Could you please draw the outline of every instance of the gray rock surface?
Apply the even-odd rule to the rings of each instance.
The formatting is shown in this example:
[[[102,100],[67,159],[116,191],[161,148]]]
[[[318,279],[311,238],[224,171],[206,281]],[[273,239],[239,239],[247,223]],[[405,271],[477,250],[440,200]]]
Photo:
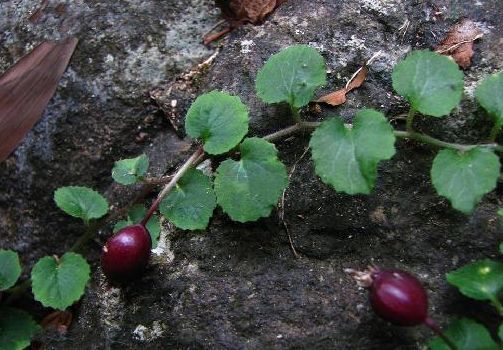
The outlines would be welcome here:
[[[154,257],[152,265],[141,280],[121,289],[109,287],[96,267],[90,287],[76,310],[76,321],[66,338],[48,337],[51,349],[423,349],[431,334],[423,328],[400,329],[378,320],[369,310],[365,291],[361,290],[341,271],[346,267],[362,268],[371,263],[410,270],[421,278],[429,292],[432,316],[444,324],[457,315],[473,317],[488,324],[496,324],[497,317],[488,307],[465,299],[447,285],[443,274],[476,258],[495,257],[503,234],[495,213],[502,204],[502,187],[486,196],[473,215],[467,217],[453,210],[446,201],[435,194],[429,179],[429,169],[436,150],[410,142],[399,142],[397,156],[381,166],[377,187],[371,196],[349,196],[335,192],[316,179],[309,154],[299,160],[308,142],[308,136],[297,136],[279,143],[280,157],[290,168],[297,163],[285,199],[285,219],[289,226],[292,241],[301,258],[294,257],[287,234],[275,215],[247,225],[233,223],[219,210],[205,232],[182,232],[164,224],[161,245]],[[289,124],[288,111],[281,105],[265,106],[255,95],[254,78],[265,60],[282,48],[295,43],[308,44],[320,50],[327,62],[329,82],[317,95],[341,88],[361,63],[380,50],[384,56],[373,64],[364,86],[350,93],[347,103],[337,108],[322,108],[321,114],[303,111],[308,120],[320,120],[338,114],[349,122],[360,107],[371,107],[382,111],[400,128],[402,121],[391,118],[406,111],[406,103],[392,92],[391,67],[411,49],[434,47],[459,17],[473,18],[486,34],[476,45],[473,66],[466,71],[466,101],[448,119],[436,120],[418,118],[416,128],[450,141],[477,142],[488,133],[488,123],[473,101],[473,88],[483,76],[503,68],[501,47],[503,9],[499,1],[437,1],[434,8],[429,2],[361,0],[354,1],[290,0],[278,9],[262,26],[244,26],[229,35],[211,67],[203,69],[193,80],[174,79],[177,73],[211,53],[194,40],[217,19],[209,3],[192,0],[193,8],[174,2],[124,1],[112,5],[102,1],[77,3],[75,8],[88,16],[80,46],[55,100],[27,143],[5,164],[0,165],[0,177],[7,186],[0,196],[0,217],[2,224],[2,246],[18,249],[28,265],[38,256],[62,252],[79,234],[79,225],[57,212],[51,202],[52,191],[58,186],[76,183],[94,186],[118,201],[125,189],[110,184],[109,174],[113,160],[145,151],[154,158],[153,174],[172,169],[187,154],[189,142],[178,138],[146,99],[148,91],[160,86],[155,95],[162,108],[179,127],[194,95],[217,88],[238,95],[249,106],[252,134],[263,135]],[[0,37],[14,45],[27,38],[38,38],[34,31],[13,21],[2,24],[12,34]],[[18,9],[10,1],[7,10],[23,19],[30,7],[26,1]],[[150,135],[144,146],[134,142],[139,127]],[[5,67],[16,59],[3,49],[0,67]],[[190,46],[166,39],[178,36],[194,44]],[[89,257],[96,262],[97,246],[89,246]],[[189,31],[192,15],[202,21]],[[111,23],[92,16],[105,13]],[[151,124],[145,122],[147,116],[155,116]],[[165,23],[159,19],[160,13],[166,13]],[[89,67],[89,57],[97,64]]]

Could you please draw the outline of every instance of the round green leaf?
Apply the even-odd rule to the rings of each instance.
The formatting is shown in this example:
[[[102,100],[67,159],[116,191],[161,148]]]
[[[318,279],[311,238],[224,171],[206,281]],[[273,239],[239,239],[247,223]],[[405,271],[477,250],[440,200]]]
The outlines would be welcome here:
[[[259,71],[256,80],[256,88],[258,96],[266,103],[271,103],[286,102],[293,107],[298,108],[307,105],[313,97],[315,89],[326,83],[326,71],[324,58],[312,47],[305,45],[296,45],[285,49],[269,58],[265,64]]]
[[[97,192],[87,187],[75,186],[69,186],[67,187],[62,187],[57,189],[54,194],[54,199],[58,207],[66,213],[74,217],[81,218],[86,222],[90,220],[99,218],[105,215],[108,211],[108,203],[106,199]]]
[[[193,230],[202,229],[206,228],[216,206],[216,201],[210,178],[197,169],[190,169],[180,180],[167,197],[160,203],[160,212],[172,222],[176,226],[182,229]]]
[[[21,266],[19,260],[18,254],[16,252],[9,250],[0,250],[0,291],[9,289],[15,284],[19,277],[21,273]]]
[[[493,117],[498,125],[503,125],[503,72],[499,72],[488,77],[479,85],[475,92],[475,96],[480,105]]]
[[[285,166],[277,159],[277,151],[274,145],[260,138],[246,138],[240,146],[241,160],[237,161],[229,159],[221,163],[217,170],[215,181],[215,190],[218,203],[233,220],[241,222],[253,221],[259,218],[268,216],[280,197],[288,182],[288,178]]]
[[[149,164],[149,160],[147,155],[143,154],[135,158],[119,160],[120,161],[115,162],[114,168],[112,170],[112,176],[114,180],[118,183],[125,185],[130,185],[135,183],[139,181],[146,173],[148,169]]]
[[[332,186],[338,191],[354,194],[360,193],[369,194],[374,186],[377,175],[377,166],[379,161],[391,158],[395,153],[395,138],[393,130],[382,113],[367,108],[357,113],[352,127],[345,125],[336,117],[323,122],[312,135],[310,143],[316,172],[324,182]]]
[[[434,159],[431,171],[432,182],[438,194],[449,199],[453,207],[458,210],[467,214],[473,211],[476,205],[485,194],[493,190],[496,186],[500,171],[500,166],[499,159],[492,151],[482,148],[475,148],[466,152],[460,152],[448,149],[441,150]]]
[[[40,329],[40,328],[30,315],[24,311],[18,309],[7,307],[0,307],[0,349],[5,350],[21,350],[26,348],[31,344],[31,339]]]
[[[83,295],[86,285],[90,278],[90,267],[84,258],[79,254],[68,252],[63,255],[60,259],[48,256],[40,259],[35,265],[32,270],[31,276],[32,280],[32,289],[35,299],[41,302],[44,306],[62,310],[71,305]]]
[[[478,300],[495,300],[503,290],[503,263],[487,259],[486,259],[462,267],[447,274],[447,281],[452,285],[458,288],[461,293],[468,297]]]
[[[395,66],[392,74],[393,86],[396,92],[407,99],[414,109],[426,115],[437,117],[448,115],[459,103],[461,99],[463,90],[463,74],[459,69],[458,65],[447,57],[427,50],[422,50],[412,52],[402,61]]]
[[[242,139],[248,131],[248,112],[246,107],[237,96],[232,96],[227,93],[216,91],[200,95],[191,106],[187,113],[185,124],[186,131],[192,138],[201,138],[204,143],[204,149],[207,153],[215,155],[224,153],[235,147]]]
[[[445,334],[456,346],[458,350],[498,350],[499,346],[495,343],[487,329],[482,325],[470,319],[464,318],[462,319],[456,320],[450,324]],[[431,350],[452,350],[441,338],[437,336],[428,343]]]

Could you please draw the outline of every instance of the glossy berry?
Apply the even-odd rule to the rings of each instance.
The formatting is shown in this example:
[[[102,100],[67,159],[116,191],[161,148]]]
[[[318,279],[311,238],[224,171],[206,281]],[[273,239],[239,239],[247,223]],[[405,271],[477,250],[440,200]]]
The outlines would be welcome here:
[[[124,228],[119,231],[107,241],[103,249],[101,260],[102,269],[106,277],[111,280],[117,282],[126,282],[139,276],[147,265],[149,260],[151,248],[151,239],[149,234],[143,225],[132,225]]]
[[[428,302],[426,293],[420,282],[412,275],[407,272],[400,270],[383,270],[375,269],[371,274],[372,282],[369,295],[372,307],[376,314],[382,318],[396,325],[403,326],[413,326],[425,323],[427,316]]]

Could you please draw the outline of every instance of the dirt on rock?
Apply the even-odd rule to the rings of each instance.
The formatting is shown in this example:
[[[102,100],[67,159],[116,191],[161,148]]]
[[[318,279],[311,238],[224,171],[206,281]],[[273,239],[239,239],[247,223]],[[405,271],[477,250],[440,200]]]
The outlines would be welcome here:
[[[114,160],[146,152],[152,158],[151,175],[170,173],[190,153],[191,141],[183,135],[183,117],[197,94],[218,89],[239,96],[250,110],[250,134],[262,136],[291,124],[287,107],[263,104],[255,94],[255,76],[269,56],[292,44],[308,44],[321,52],[327,62],[328,84],[316,93],[316,97],[339,89],[364,62],[380,50],[384,55],[371,65],[365,84],[348,94],[347,103],[337,107],[322,106],[318,114],[306,108],[302,115],[312,122],[339,115],[349,123],[359,108],[370,107],[385,113],[396,128],[405,126],[399,115],[407,111],[407,105],[391,88],[391,68],[411,49],[434,48],[460,18],[471,18],[485,33],[475,44],[472,66],[465,71],[465,100],[448,118],[435,120],[419,117],[414,127],[446,141],[474,143],[484,139],[490,130],[488,120],[473,100],[473,89],[484,76],[503,69],[501,45],[503,7],[500,1],[388,1],[288,0],[259,26],[248,25],[238,28],[223,41],[215,58],[187,76],[187,72],[212,55],[215,49],[202,46],[198,40],[219,18],[212,1],[191,0],[189,5],[174,1],[122,1],[115,3],[91,0],[68,5],[87,19],[74,31],[81,41],[57,94],[39,123],[15,153],[0,166],[0,247],[17,250],[23,260],[25,278],[35,260],[45,255],[62,254],[83,231],[79,223],[58,211],[51,197],[58,186],[84,184],[106,193],[115,208],[135,197],[137,189],[112,184],[110,173]],[[108,286],[98,267],[99,246],[111,232],[111,227],[103,228],[94,243],[88,245],[86,256],[93,264],[92,280],[81,302],[73,308],[76,320],[65,337],[47,334],[40,337],[49,349],[424,349],[432,334],[424,328],[399,329],[380,320],[371,312],[364,292],[343,271],[344,267],[363,268],[369,264],[407,269],[419,277],[429,292],[431,316],[444,325],[457,316],[472,317],[488,325],[496,325],[497,315],[486,305],[466,299],[447,284],[444,274],[473,260],[497,256],[497,246],[503,239],[502,225],[498,225],[496,211],[503,206],[503,185],[500,181],[496,190],[485,196],[472,215],[464,215],[451,208],[448,201],[435,193],[429,176],[436,149],[400,140],[396,156],[380,165],[376,188],[370,196],[351,196],[335,192],[316,177],[309,152],[305,153],[310,136],[300,134],[277,143],[280,158],[290,170],[295,166],[285,197],[284,217],[289,229],[288,234],[275,213],[252,224],[236,224],[218,209],[206,231],[179,231],[164,221],[160,245],[144,278],[120,289]],[[0,70],[4,70],[43,35],[23,19],[36,7],[37,1],[8,1],[0,6],[12,19],[0,21]],[[21,300],[38,318],[46,312],[40,306]],[[137,139],[140,131],[148,135],[144,141]],[[49,20],[46,35],[52,34]],[[292,244],[300,257],[293,255]]]

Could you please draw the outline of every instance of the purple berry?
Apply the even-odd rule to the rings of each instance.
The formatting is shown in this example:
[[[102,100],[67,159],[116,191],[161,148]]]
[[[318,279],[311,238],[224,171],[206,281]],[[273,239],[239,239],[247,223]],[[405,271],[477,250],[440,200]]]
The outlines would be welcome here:
[[[102,269],[106,277],[112,281],[119,282],[126,282],[139,276],[148,264],[151,248],[151,237],[143,225],[132,225],[124,228],[119,231],[107,241],[103,249],[101,260]]]
[[[370,286],[369,298],[373,309],[377,315],[393,324],[400,326],[415,326],[424,323],[428,316],[428,299],[425,291],[418,279],[409,273],[401,270],[381,270],[377,269],[371,272],[372,283]]]

